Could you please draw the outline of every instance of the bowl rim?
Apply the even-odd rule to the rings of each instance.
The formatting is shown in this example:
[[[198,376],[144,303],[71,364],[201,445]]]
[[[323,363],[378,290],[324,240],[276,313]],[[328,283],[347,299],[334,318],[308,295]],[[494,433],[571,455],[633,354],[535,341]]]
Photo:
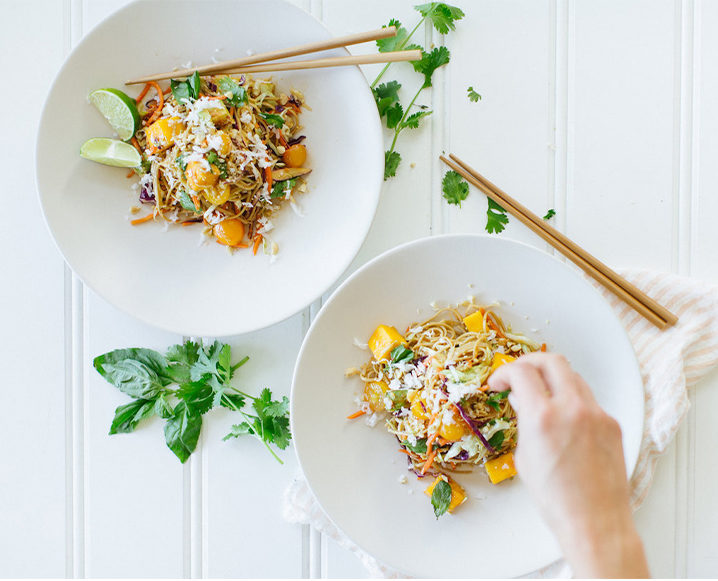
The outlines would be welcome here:
[[[354,280],[378,263],[403,252],[410,248],[424,244],[432,244],[438,241],[453,240],[487,239],[501,243],[525,248],[532,252],[538,253],[558,263],[560,267],[578,277],[593,294],[609,307],[619,325],[620,331],[631,349],[632,359],[636,366],[643,392],[645,388],[634,346],[623,324],[597,288],[590,283],[586,277],[571,269],[569,265],[553,255],[526,242],[505,238],[501,238],[481,233],[447,233],[422,237],[401,244],[387,250],[367,262],[351,274],[332,294],[317,313],[305,334],[295,361],[290,392],[290,427],[294,441],[294,451],[298,465],[308,487],[327,518],[339,531],[364,551],[367,551],[355,538],[349,535],[327,510],[322,500],[315,490],[306,474],[304,464],[297,445],[294,406],[297,377],[303,357],[309,341],[324,313],[346,287],[353,284]],[[639,437],[637,448],[633,453],[630,471],[626,470],[629,482],[637,467],[642,439]],[[645,401],[642,397],[639,402],[640,408],[640,424],[638,433],[642,434],[645,426]],[[390,566],[408,577],[413,573],[400,566]]]
[[[311,294],[311,299],[293,308],[284,310],[273,308],[263,323],[240,329],[219,329],[219,333],[208,333],[208,329],[172,326],[169,322],[160,324],[149,317],[135,313],[129,306],[117,304],[106,297],[105,293],[100,290],[96,281],[90,282],[87,270],[77,268],[77,260],[71,260],[61,247],[44,204],[45,195],[40,187],[42,170],[39,162],[43,129],[48,121],[50,103],[60,78],[71,65],[74,57],[83,50],[86,44],[103,34],[103,28],[119,16],[143,4],[168,3],[172,0],[134,0],[110,13],[93,26],[68,53],[49,86],[42,106],[34,141],[33,156],[35,191],[45,225],[56,248],[69,268],[82,282],[89,289],[113,307],[146,325],[171,333],[193,337],[225,337],[245,334],[265,329],[285,321],[308,307],[323,295],[345,274],[360,251],[376,218],[383,184],[383,136],[381,122],[375,106],[368,109],[372,111],[372,121],[366,123],[367,131],[365,141],[375,141],[377,145],[375,162],[377,169],[375,178],[366,193],[373,205],[373,211],[363,227],[363,232],[348,251],[345,259],[338,267],[338,275]],[[272,0],[288,9],[305,15],[315,21],[326,34],[325,38],[330,38],[332,33],[326,25],[308,11],[286,0]],[[369,84],[358,65],[343,68],[352,70],[361,78],[367,89],[362,92],[365,102],[375,104]],[[220,2],[224,0],[184,0],[185,3],[205,8],[208,2]],[[239,7],[243,3],[266,3],[267,0],[236,0],[233,4]],[[346,48],[340,48],[345,54],[350,54]]]

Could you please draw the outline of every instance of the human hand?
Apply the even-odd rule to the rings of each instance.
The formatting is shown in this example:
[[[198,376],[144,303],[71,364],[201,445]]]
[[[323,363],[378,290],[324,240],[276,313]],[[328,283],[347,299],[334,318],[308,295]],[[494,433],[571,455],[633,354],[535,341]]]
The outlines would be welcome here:
[[[488,379],[490,389],[497,391],[512,389],[508,399],[517,413],[519,438],[515,456],[516,469],[549,526],[555,533],[577,577],[647,577],[649,573],[641,542],[632,519],[619,424],[600,408],[588,386],[560,354],[532,353],[501,367]]]

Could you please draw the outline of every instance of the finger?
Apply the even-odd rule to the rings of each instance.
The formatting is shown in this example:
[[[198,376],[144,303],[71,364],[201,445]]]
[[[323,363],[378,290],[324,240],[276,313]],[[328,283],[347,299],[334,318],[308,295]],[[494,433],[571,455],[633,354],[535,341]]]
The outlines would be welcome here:
[[[590,401],[594,398],[584,380],[577,381],[578,374],[573,370],[565,357],[557,353],[544,353],[536,352],[521,357],[521,361],[526,364],[530,364],[536,367],[542,375],[552,394],[558,397],[564,397],[577,396],[586,401]]]
[[[550,391],[539,370],[531,364],[524,364],[521,360],[502,366],[493,373],[488,381],[489,387],[494,391],[503,391],[507,389],[511,389],[510,401],[517,414],[521,414],[523,409],[534,409],[546,404],[550,397]]]

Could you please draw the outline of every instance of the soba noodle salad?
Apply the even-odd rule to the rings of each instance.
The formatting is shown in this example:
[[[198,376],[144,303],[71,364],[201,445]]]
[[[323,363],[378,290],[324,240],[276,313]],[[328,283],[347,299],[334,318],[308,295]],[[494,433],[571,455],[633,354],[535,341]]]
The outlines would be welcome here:
[[[284,204],[290,205],[300,214],[295,198],[306,190],[305,176],[312,170],[306,166],[307,152],[299,118],[305,105],[303,95],[298,91],[281,92],[271,80],[227,75],[201,77],[196,73],[185,80],[171,80],[169,88],[163,89],[155,82],[148,83],[136,99],[139,122],[129,141],[140,153],[141,163],[135,170],[139,177],[139,202],[150,207],[148,213],[131,221],[134,226],[154,219],[185,226],[199,223],[205,236],[234,249],[252,247],[255,255],[261,244],[266,254],[275,254],[278,248],[269,235],[273,228],[272,215]],[[115,95],[127,96],[116,90],[107,89]]]
[[[431,476],[433,481],[425,492],[430,495],[436,516],[452,511],[466,500],[466,493],[450,474],[467,472],[477,465],[483,466],[491,482],[496,484],[515,475],[513,455],[517,437],[516,416],[507,398],[508,392],[488,392],[487,379],[499,367],[525,354],[545,348],[523,335],[515,332],[488,306],[482,307],[472,301],[437,310],[433,316],[424,321],[410,324],[403,335],[394,327],[380,324],[369,339],[368,346],[374,356],[360,369],[347,369],[347,375],[358,375],[363,383],[363,389],[358,400],[359,408],[349,419],[366,416],[370,426],[382,419],[387,430],[396,437],[400,452],[406,456],[409,469],[420,478]]]

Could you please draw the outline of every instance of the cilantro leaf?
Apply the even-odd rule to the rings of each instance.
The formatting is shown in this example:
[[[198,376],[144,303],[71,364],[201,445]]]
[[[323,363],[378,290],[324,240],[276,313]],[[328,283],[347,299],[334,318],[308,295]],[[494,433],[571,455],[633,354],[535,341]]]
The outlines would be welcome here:
[[[386,180],[390,177],[394,177],[396,175],[396,171],[401,161],[401,156],[398,152],[394,151],[385,151],[385,161],[384,180]]]
[[[245,405],[245,397],[236,393],[228,393],[227,390],[221,390],[215,393],[214,407],[219,406],[232,410],[238,411]]]
[[[417,439],[416,444],[412,444],[407,440],[401,443],[407,449],[418,454],[425,454],[427,451],[427,438],[420,438],[422,439]]]
[[[246,90],[233,79],[230,76],[220,78],[217,82],[218,90],[222,93],[227,96],[226,103],[232,106],[238,107],[247,103],[247,97]]]
[[[282,198],[286,197],[287,193],[293,189],[296,184],[297,178],[293,178],[288,180],[279,181],[274,184],[270,196],[273,199],[278,198]]]
[[[228,178],[227,166],[227,162],[222,159],[219,156],[214,150],[208,152],[207,157],[207,161],[211,164],[217,167],[219,171],[219,178]]]
[[[216,340],[212,345],[204,346],[198,350],[198,356],[197,360],[190,370],[190,376],[192,381],[198,381],[207,376],[214,377],[221,384],[228,384],[232,377],[233,373],[231,363],[231,347],[227,344],[223,344]]]
[[[379,113],[381,117],[385,115],[389,107],[399,101],[398,92],[402,85],[396,81],[391,81],[387,83],[383,83],[372,89]]]
[[[180,190],[178,196],[178,200],[181,206],[186,210],[191,211],[198,214],[201,213],[201,209],[197,207],[192,199],[188,193],[184,190]]]
[[[291,434],[289,426],[289,399],[285,396],[280,400],[272,400],[272,392],[267,387],[253,400],[252,406],[257,413],[256,417],[242,412],[247,421],[232,426],[232,431],[223,438],[225,440],[247,434],[253,435],[265,443],[266,447],[274,454],[269,445],[273,444],[280,449],[284,449],[288,446],[291,439]]]
[[[397,19],[391,19],[387,25],[382,27],[383,28],[391,26],[396,26],[397,32],[395,36],[379,39],[376,42],[377,47],[379,52],[390,52],[403,49],[409,37],[409,33]]]
[[[164,387],[173,381],[168,372],[168,363],[164,356],[154,350],[135,348],[115,350],[96,357],[93,361],[94,368],[110,383],[125,393],[133,397],[143,399],[152,399],[162,391]]]
[[[468,97],[471,102],[477,102],[482,99],[481,95],[475,91],[473,87],[471,85],[467,90]]]
[[[232,425],[230,433],[229,433],[223,437],[223,441],[227,441],[231,438],[237,438],[241,436],[246,434],[255,435],[253,429],[248,422],[243,422],[239,424]]]
[[[119,433],[128,433],[133,431],[141,420],[155,414],[155,401],[144,399],[135,399],[129,403],[116,408],[114,418],[109,433],[111,435]]]
[[[500,400],[508,398],[509,390],[500,392],[494,392],[489,395],[486,401],[487,405],[498,411],[499,405]]]
[[[435,29],[442,34],[446,34],[451,30],[455,30],[455,26],[454,22],[461,19],[464,15],[463,11],[456,7],[450,6],[446,4],[438,2],[431,2],[431,3],[413,6],[421,15],[430,20]]]
[[[189,89],[190,97],[194,99],[198,99],[200,95],[201,82],[199,73],[196,70],[192,76],[188,77],[187,82]]]
[[[435,515],[437,519],[447,512],[452,498],[452,492],[450,484],[441,478],[435,486],[432,492],[431,499],[431,503],[433,507]]]
[[[543,220],[549,220],[555,216],[556,215],[556,211],[552,208],[547,211],[547,213],[543,216]]]
[[[392,350],[390,354],[390,360],[391,364],[406,362],[411,362],[415,356],[414,352],[403,345],[399,345]]]
[[[259,116],[265,120],[268,124],[281,129],[284,125],[284,119],[280,115],[265,113],[259,113]]]
[[[399,128],[400,130],[406,128],[417,129],[419,126],[419,121],[423,118],[432,114],[432,111],[419,111],[408,116],[404,121],[400,123]]]
[[[505,439],[505,435],[503,430],[500,430],[493,434],[493,435],[488,441],[489,445],[496,450],[499,450]]]
[[[485,229],[488,233],[499,233],[503,231],[508,221],[508,217],[505,209],[488,197],[487,220]]]
[[[427,88],[432,86],[432,76],[436,69],[450,62],[450,52],[445,46],[435,47],[431,52],[422,51],[422,58],[418,61],[412,61],[413,68],[418,72],[424,75],[424,83],[422,88]]]
[[[389,129],[395,128],[402,118],[404,113],[402,105],[398,101],[396,103],[386,110],[386,124]]]
[[[175,393],[176,396],[194,409],[197,413],[202,414],[206,413],[213,407],[214,393],[213,387],[207,381],[196,381],[182,384]]]
[[[464,180],[460,174],[453,170],[449,170],[444,176],[442,180],[442,188],[443,196],[448,203],[460,206],[462,201],[466,199],[469,193],[469,184]]]
[[[179,459],[184,464],[196,447],[200,434],[202,423],[202,416],[184,401],[180,401],[175,408],[171,417],[168,419],[164,429],[166,444]]]

